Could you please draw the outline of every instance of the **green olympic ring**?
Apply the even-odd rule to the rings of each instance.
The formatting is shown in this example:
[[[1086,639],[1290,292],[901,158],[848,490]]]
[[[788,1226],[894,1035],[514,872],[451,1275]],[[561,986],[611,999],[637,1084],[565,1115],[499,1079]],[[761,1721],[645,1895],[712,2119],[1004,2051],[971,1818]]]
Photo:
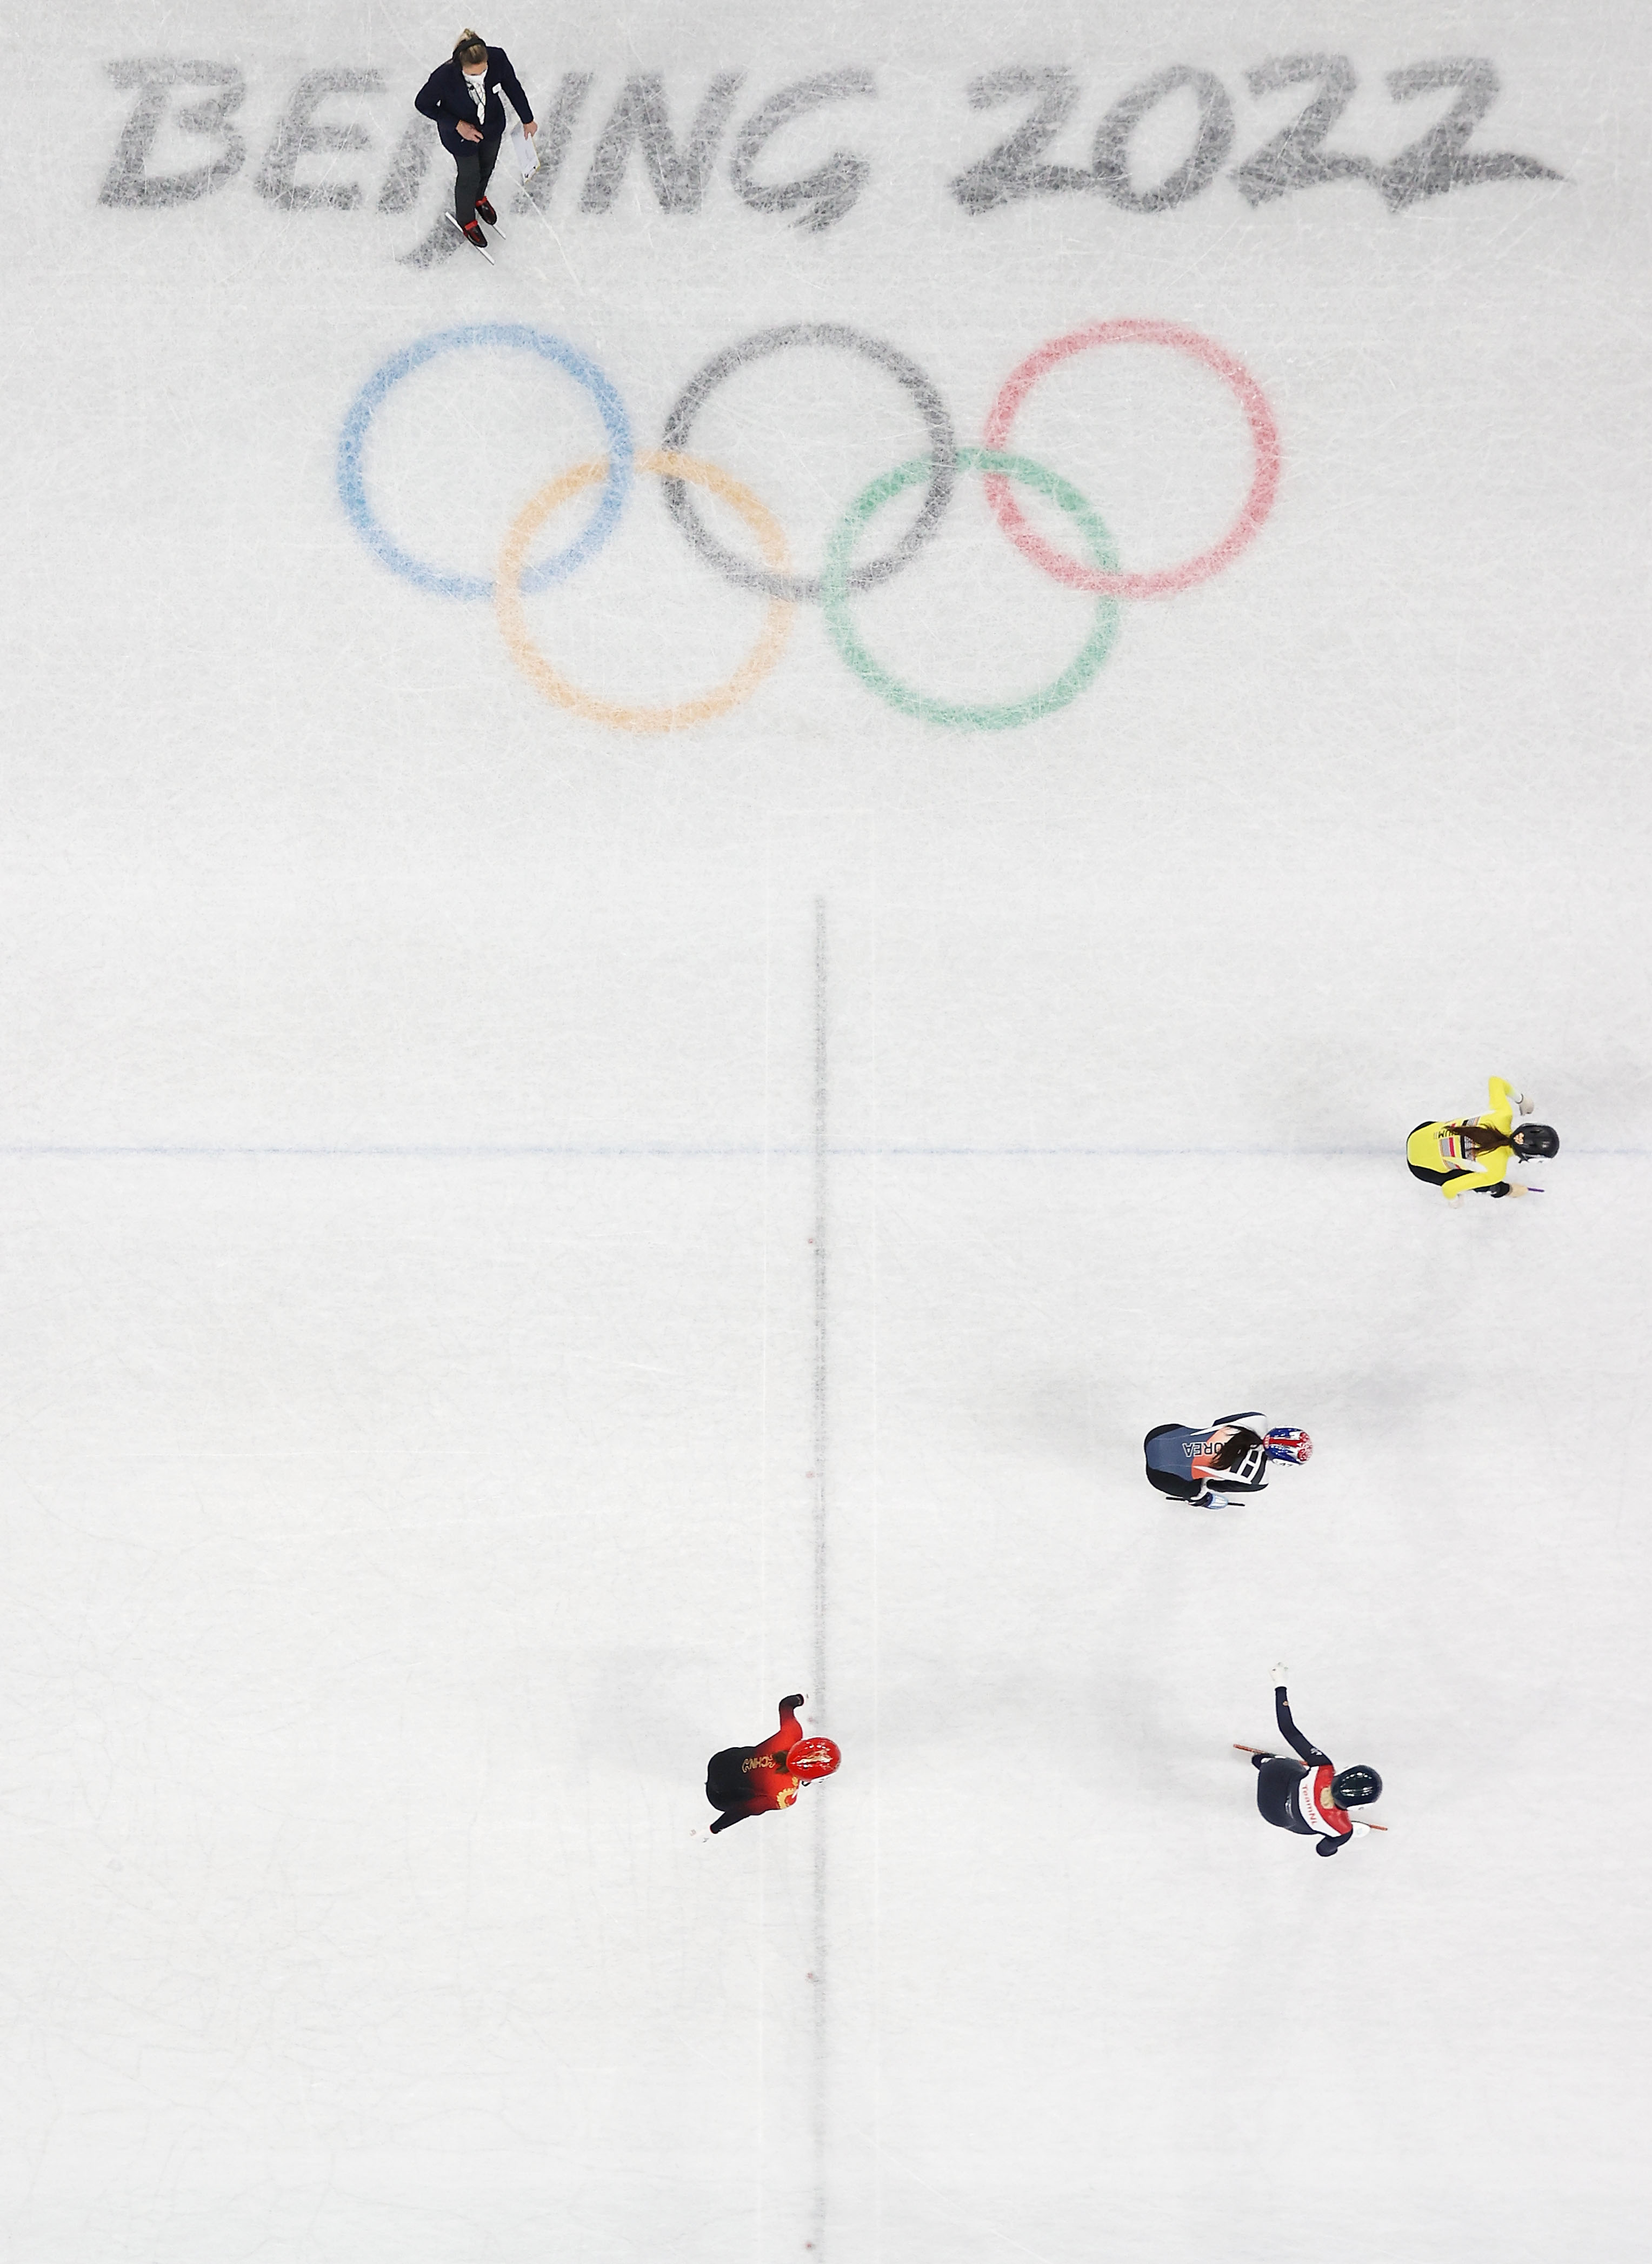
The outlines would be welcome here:
[[[905,490],[931,478],[931,460],[917,457],[873,482],[851,505],[830,539],[821,578],[825,622],[840,657],[870,689],[895,708],[928,722],[963,731],[1012,729],[1054,713],[1069,703],[1090,682],[1109,657],[1117,635],[1120,606],[1110,597],[1099,597],[1090,633],[1077,655],[1049,686],[1017,701],[988,705],[959,704],[914,690],[892,675],[862,642],[848,612],[850,557],[859,533],[884,505]],[[958,468],[1004,475],[1048,497],[1078,523],[1097,566],[1109,574],[1117,570],[1118,558],[1105,525],[1069,483],[1031,459],[992,450],[961,447],[957,452]]]

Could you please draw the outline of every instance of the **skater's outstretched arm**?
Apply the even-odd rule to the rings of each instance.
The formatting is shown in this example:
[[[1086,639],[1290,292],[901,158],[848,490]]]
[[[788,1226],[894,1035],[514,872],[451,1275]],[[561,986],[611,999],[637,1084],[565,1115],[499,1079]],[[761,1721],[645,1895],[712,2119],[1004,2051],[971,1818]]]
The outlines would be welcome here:
[[[1316,1847],[1316,1854],[1322,1858],[1335,1855],[1344,1842],[1341,1836],[1334,1837],[1328,1836],[1319,1839]]]
[[[714,1835],[745,1819],[746,1810],[737,1810],[719,1815],[709,1828]]]
[[[1331,1766],[1330,1757],[1304,1738],[1294,1723],[1290,1711],[1286,1686],[1276,1686],[1275,1694],[1277,1723],[1280,1732],[1302,1760],[1311,1766]]]

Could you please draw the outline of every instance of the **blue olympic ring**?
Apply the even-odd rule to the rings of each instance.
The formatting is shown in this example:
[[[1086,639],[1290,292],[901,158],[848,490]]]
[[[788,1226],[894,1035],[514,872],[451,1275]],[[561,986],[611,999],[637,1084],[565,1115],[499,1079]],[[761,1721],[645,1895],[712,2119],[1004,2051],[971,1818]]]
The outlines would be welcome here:
[[[402,548],[376,518],[366,493],[362,458],[367,432],[377,410],[395,384],[442,351],[502,345],[534,352],[557,365],[591,392],[600,413],[607,440],[608,468],[596,509],[584,530],[569,545],[524,574],[522,586],[525,591],[539,591],[569,576],[600,549],[614,531],[631,489],[634,449],[628,419],[617,389],[583,352],[554,334],[518,324],[478,324],[433,333],[396,353],[369,378],[353,401],[341,432],[337,472],[339,496],[356,529],[384,563],[417,585],[446,597],[484,600],[493,596],[493,582],[480,576],[441,572]]]

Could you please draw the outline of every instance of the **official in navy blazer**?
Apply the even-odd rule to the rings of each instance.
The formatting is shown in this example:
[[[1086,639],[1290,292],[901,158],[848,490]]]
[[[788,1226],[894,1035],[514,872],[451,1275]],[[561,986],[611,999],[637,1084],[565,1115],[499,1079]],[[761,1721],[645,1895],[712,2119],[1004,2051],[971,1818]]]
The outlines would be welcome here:
[[[455,219],[462,232],[480,250],[487,244],[477,218],[496,226],[496,213],[485,194],[507,122],[501,94],[511,103],[528,136],[538,131],[528,101],[504,50],[489,47],[468,28],[456,42],[450,62],[437,68],[415,99],[416,110],[436,123],[441,140],[456,161]]]

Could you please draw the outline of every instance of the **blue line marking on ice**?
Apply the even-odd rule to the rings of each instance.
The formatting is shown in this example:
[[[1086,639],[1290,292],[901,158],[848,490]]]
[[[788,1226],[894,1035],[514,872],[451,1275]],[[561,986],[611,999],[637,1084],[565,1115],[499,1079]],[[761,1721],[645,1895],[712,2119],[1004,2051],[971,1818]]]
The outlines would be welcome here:
[[[829,1136],[830,1067],[828,1002],[829,956],[825,899],[815,900],[813,1175],[815,1204],[813,1266],[813,1463],[814,1653],[809,1701],[815,1719],[824,1724],[830,1719],[829,1644],[830,1420],[829,1165],[834,1152]],[[829,1993],[828,1841],[829,1806],[822,1803],[814,1810],[812,2110],[814,2166],[813,2237],[809,2245],[822,2258],[827,2249],[828,2207]]]
[[[609,469],[590,523],[570,544],[524,572],[521,588],[532,593],[567,577],[600,549],[612,533],[628,496],[633,475],[633,443],[627,410],[613,383],[580,349],[553,333],[518,324],[475,324],[431,333],[391,357],[366,381],[351,404],[341,430],[337,468],[338,495],[355,529],[385,564],[420,587],[459,599],[487,599],[492,596],[493,582],[481,576],[445,572],[406,551],[379,521],[367,497],[362,456],[368,432],[380,405],[400,381],[443,352],[475,347],[502,347],[535,352],[560,366],[591,393],[602,418],[608,447]]]
[[[245,1145],[16,1143],[0,1146],[0,1160],[149,1158],[173,1159],[249,1158],[467,1160],[648,1158],[695,1160],[815,1157],[813,1142],[795,1144],[678,1145],[670,1143]],[[1392,1148],[1049,1147],[1032,1145],[922,1146],[845,1144],[830,1146],[824,1152],[832,1158],[1157,1160],[1203,1157],[1214,1159],[1396,1160]],[[1652,1152],[1645,1148],[1572,1149],[1572,1159],[1643,1158]]]

